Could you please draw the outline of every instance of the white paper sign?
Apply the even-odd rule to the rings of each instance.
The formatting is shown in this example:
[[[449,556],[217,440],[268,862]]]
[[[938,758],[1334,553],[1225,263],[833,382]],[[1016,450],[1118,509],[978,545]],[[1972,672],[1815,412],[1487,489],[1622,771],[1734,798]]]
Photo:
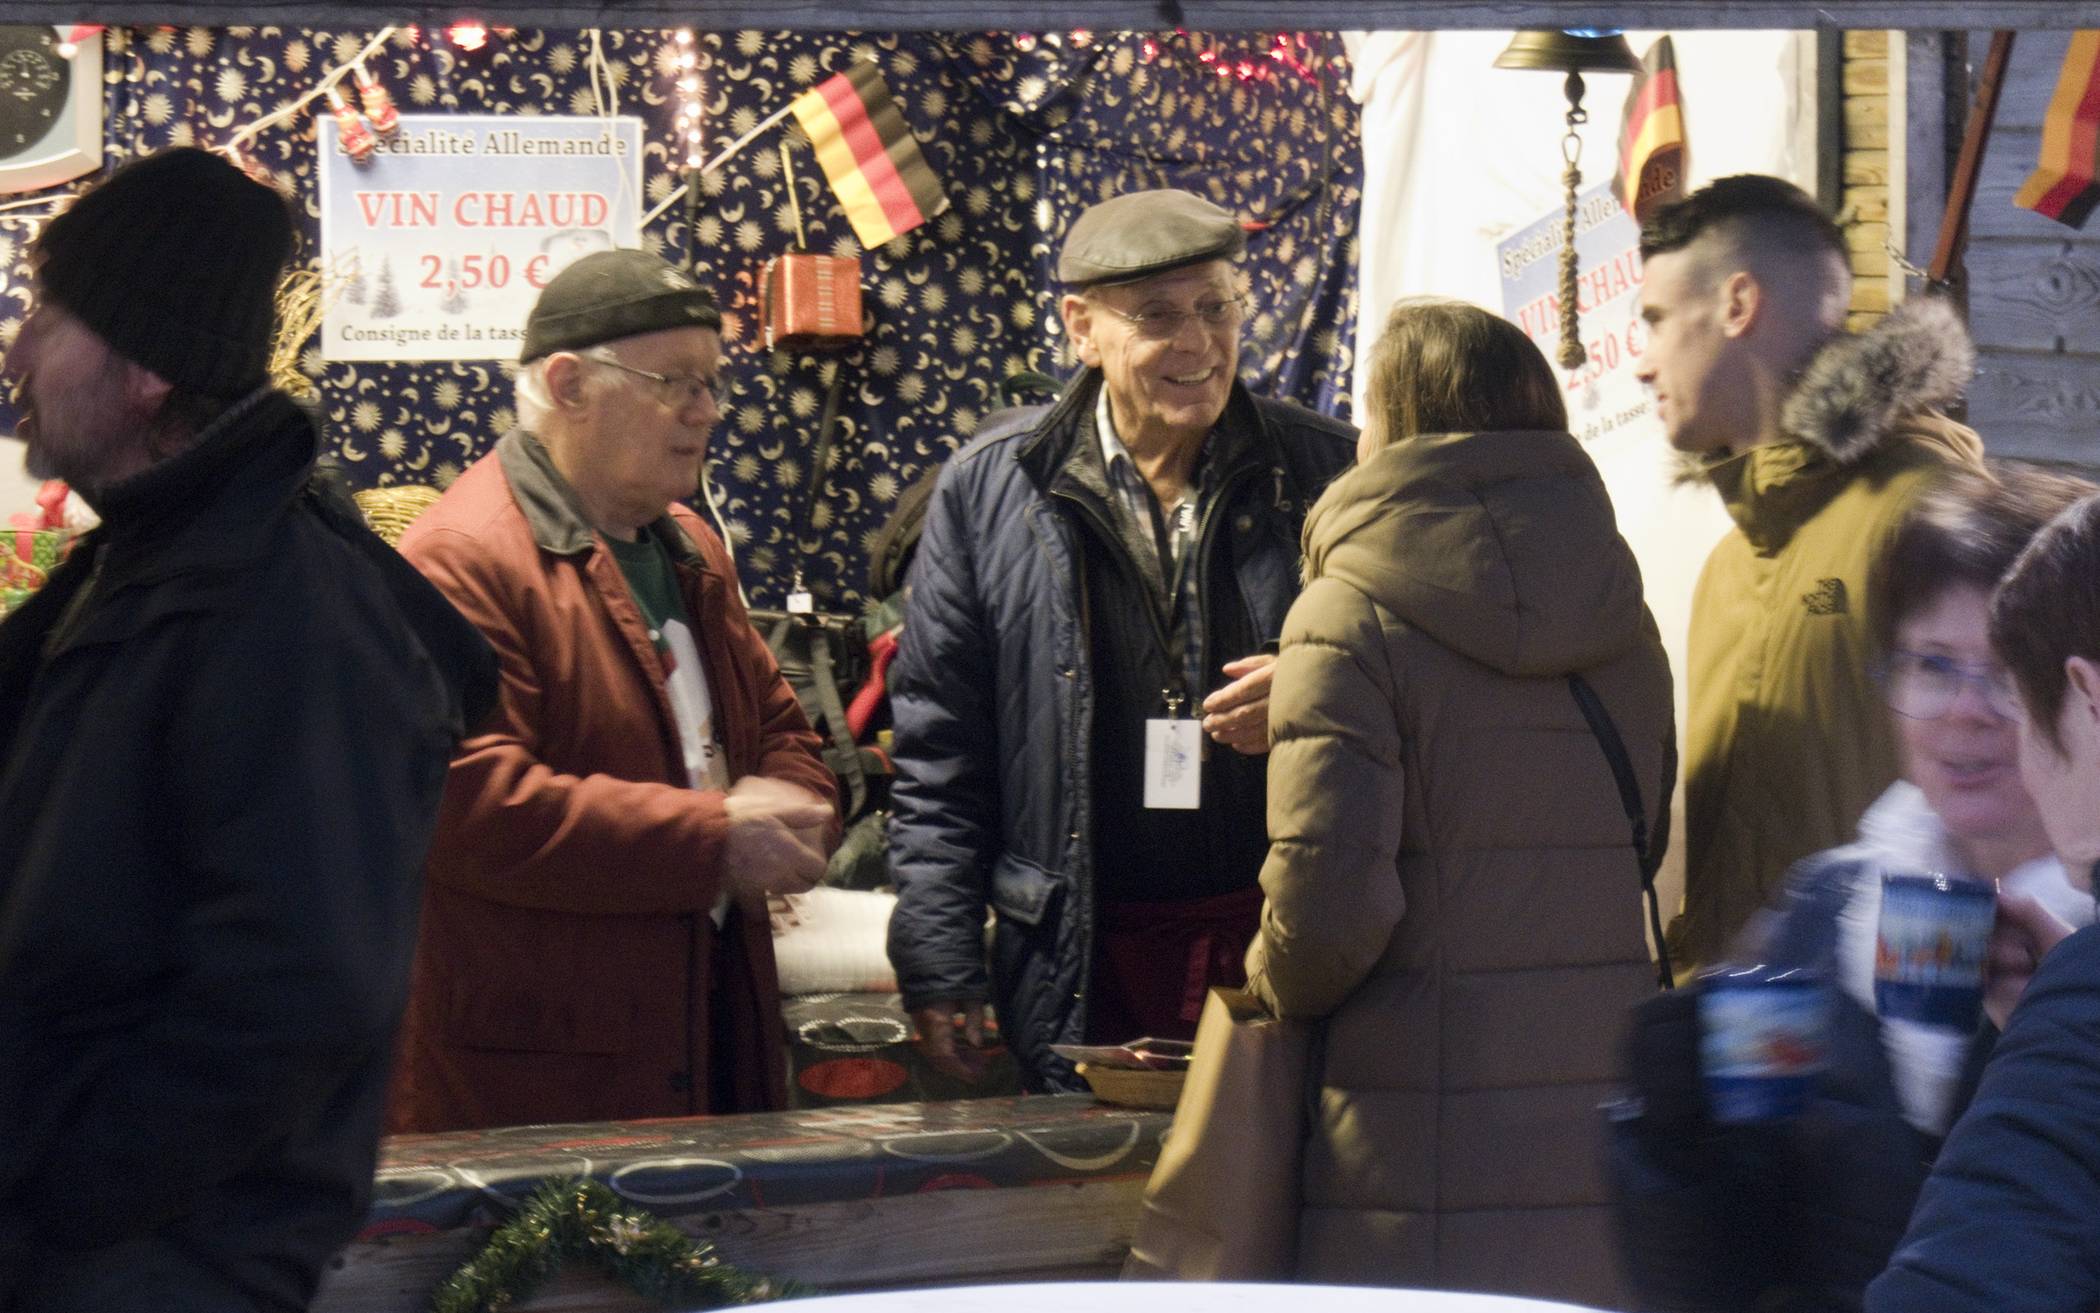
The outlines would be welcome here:
[[[1151,809],[1197,809],[1200,805],[1201,768],[1203,738],[1199,721],[1192,718],[1158,719],[1146,720],[1146,740],[1144,806]]]
[[[320,116],[319,185],[323,263],[350,279],[328,308],[322,335],[323,358],[339,362],[516,359],[526,316],[546,282],[573,260],[596,250],[640,246],[641,122],[638,118],[573,118],[494,115],[406,115],[365,164],[355,163],[341,150],[333,117]]]

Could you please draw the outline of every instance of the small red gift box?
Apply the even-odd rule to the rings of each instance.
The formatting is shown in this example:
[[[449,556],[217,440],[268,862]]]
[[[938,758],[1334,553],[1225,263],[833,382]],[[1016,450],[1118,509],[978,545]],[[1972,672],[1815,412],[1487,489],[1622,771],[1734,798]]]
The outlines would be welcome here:
[[[848,345],[863,336],[859,258],[796,252],[772,257],[763,265],[760,276],[760,311],[766,348],[805,349]]]

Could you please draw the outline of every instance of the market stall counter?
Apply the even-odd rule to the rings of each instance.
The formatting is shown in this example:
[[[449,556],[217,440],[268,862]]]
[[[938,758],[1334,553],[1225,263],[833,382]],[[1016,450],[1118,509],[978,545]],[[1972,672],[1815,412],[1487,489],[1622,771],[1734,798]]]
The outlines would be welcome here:
[[[1085,1095],[1063,1095],[822,1108],[726,1117],[527,1127],[392,1137],[383,1142],[374,1203],[367,1225],[324,1280],[315,1313],[405,1313],[426,1308],[436,1287],[471,1258],[522,1199],[546,1182],[585,1176],[602,1182],[624,1201],[714,1245],[727,1264],[837,1292],[940,1282],[1113,1276],[1123,1259],[1170,1114],[1104,1105]],[[526,1308],[629,1310],[659,1307],[592,1275],[573,1270]]]

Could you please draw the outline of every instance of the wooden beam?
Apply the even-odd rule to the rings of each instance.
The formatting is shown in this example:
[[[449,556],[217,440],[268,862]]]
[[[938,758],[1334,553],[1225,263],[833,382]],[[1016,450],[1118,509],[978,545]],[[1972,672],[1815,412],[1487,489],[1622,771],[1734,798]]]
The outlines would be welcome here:
[[[1180,26],[1203,30],[1273,31],[1282,24],[1301,30],[1408,29],[1412,30],[1579,26],[1684,29],[1962,29],[1975,22],[1979,11],[1973,0],[1440,0],[1295,0],[1286,10],[1271,0],[1039,0],[712,0],[703,6],[688,0],[532,0],[499,6],[503,21],[528,27],[663,27],[691,24],[710,30],[1040,30],[1048,29],[1155,30]],[[496,9],[470,3],[373,3],[332,0],[0,0],[0,22],[237,25],[373,26],[383,22],[437,22]],[[1998,0],[1987,8],[1993,25],[2026,29],[2100,28],[2100,0]]]
[[[2000,29],[1994,32],[1975,99],[1968,113],[1961,150],[1954,170],[1935,251],[1927,272],[1932,283],[1944,285],[1958,281],[1962,251],[1968,236],[1970,213],[1981,174],[2005,74],[2015,39],[2014,30]]]

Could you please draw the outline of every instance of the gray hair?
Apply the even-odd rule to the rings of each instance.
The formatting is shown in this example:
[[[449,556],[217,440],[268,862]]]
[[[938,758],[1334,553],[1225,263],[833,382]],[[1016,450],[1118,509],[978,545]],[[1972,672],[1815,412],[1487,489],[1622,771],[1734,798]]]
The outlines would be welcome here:
[[[543,356],[520,368],[515,380],[515,399],[516,421],[521,428],[532,431],[539,429],[553,408],[552,398],[548,390],[546,376],[549,357]]]

